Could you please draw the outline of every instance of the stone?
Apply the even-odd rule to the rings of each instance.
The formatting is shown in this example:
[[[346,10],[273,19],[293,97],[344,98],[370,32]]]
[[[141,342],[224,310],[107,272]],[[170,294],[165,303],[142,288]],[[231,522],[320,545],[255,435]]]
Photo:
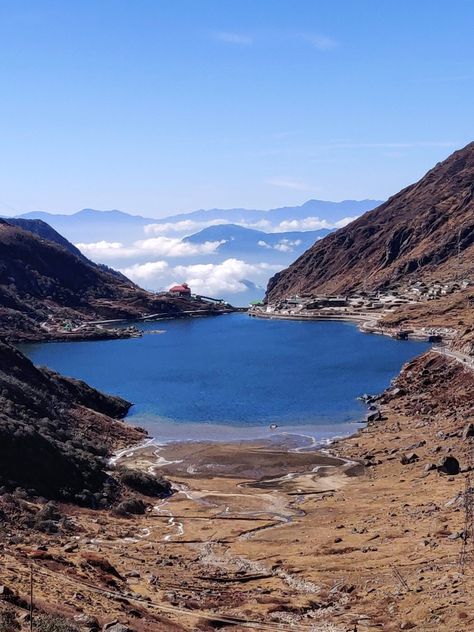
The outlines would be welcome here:
[[[126,625],[120,623],[116,621],[113,621],[113,622],[105,624],[102,629],[103,632],[133,632],[133,630]]]
[[[417,627],[416,624],[410,621],[404,621],[400,626],[400,630],[410,630],[416,627]]]
[[[460,466],[458,461],[455,457],[451,456],[446,456],[438,463],[437,468],[438,472],[450,475],[455,475],[459,474],[460,470]]]
[[[381,415],[380,410],[378,410],[367,413],[366,418],[366,422],[368,423],[378,421],[381,419]]]
[[[424,468],[424,471],[427,472],[434,470],[436,470],[436,465],[433,463],[427,463]]]
[[[9,587],[4,585],[0,585],[0,599],[6,599],[9,597],[13,596],[14,593],[13,592]]]
[[[418,454],[414,453],[409,453],[407,454],[403,454],[400,459],[400,463],[403,465],[411,464],[419,460]]]
[[[78,549],[78,544],[75,542],[67,544],[63,547],[63,550],[64,552],[69,553],[73,552]]]
[[[464,428],[461,435],[463,440],[467,440],[469,438],[474,437],[474,423],[468,423]]]
[[[75,616],[74,617],[74,621],[79,624],[81,628],[84,627],[90,630],[99,631],[100,627],[99,623],[96,617],[90,615],[84,614],[80,614]]]

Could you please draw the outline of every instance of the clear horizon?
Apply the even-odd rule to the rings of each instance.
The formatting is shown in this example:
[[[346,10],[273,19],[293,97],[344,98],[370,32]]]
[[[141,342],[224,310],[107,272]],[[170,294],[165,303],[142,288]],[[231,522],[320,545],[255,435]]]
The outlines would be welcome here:
[[[369,0],[336,2],[300,0],[296,6],[284,0],[257,3],[180,0],[174,3],[137,2],[65,3],[26,0],[20,3],[4,2],[0,8],[3,99],[0,104],[2,142],[0,180],[0,215],[14,215],[36,210],[70,214],[83,208],[115,209],[156,218],[202,208],[243,208],[264,209],[297,205],[309,199],[385,199],[418,179],[435,164],[471,141],[474,98],[472,28],[474,5],[466,0],[406,3],[376,7]]]

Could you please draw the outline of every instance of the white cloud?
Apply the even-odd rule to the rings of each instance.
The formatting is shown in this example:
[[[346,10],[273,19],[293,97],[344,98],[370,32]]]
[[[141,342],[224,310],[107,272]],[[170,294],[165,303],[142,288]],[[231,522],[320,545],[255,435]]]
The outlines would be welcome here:
[[[232,222],[238,225],[246,228],[250,228],[258,230],[267,231],[272,232],[272,225],[271,221],[267,220],[260,220],[255,222]]]
[[[230,220],[222,219],[217,219],[215,220],[204,221],[186,220],[182,220],[175,222],[153,223],[144,226],[144,231],[146,235],[157,235],[173,233],[179,233],[185,235],[189,235],[210,226],[214,226],[228,224]]]
[[[109,242],[102,240],[103,241],[88,243],[76,243],[75,246],[86,256],[94,260],[109,259],[135,256],[137,250],[133,247],[127,247],[123,244],[119,242]]]
[[[301,244],[301,240],[294,240],[282,239],[274,245],[269,244],[263,240],[257,241],[258,245],[264,248],[277,250],[277,251],[286,253],[294,251],[294,247]]]
[[[148,262],[143,264],[135,264],[121,270],[123,274],[124,274],[132,280],[138,283],[143,283],[147,284],[151,282],[155,282],[164,277],[164,273],[169,269],[168,263],[164,261],[156,261],[152,262]]]
[[[214,253],[217,249],[225,241],[207,241],[201,244],[197,244],[184,241],[178,238],[173,238],[162,236],[135,242],[135,244],[141,253],[146,252],[156,256],[169,257],[181,257],[208,254]]]
[[[298,231],[302,231],[317,230],[325,228],[329,229],[334,227],[327,220],[316,217],[308,217],[303,219],[285,220],[280,222],[276,228],[275,232]]]
[[[297,179],[289,177],[281,176],[277,176],[266,180],[265,183],[274,186],[282,188],[286,188],[299,191],[312,191],[314,192],[319,190],[318,188],[304,181]]]
[[[299,219],[281,221],[273,232],[302,231],[311,231],[315,230],[340,228],[357,219],[357,215],[353,217],[347,217],[332,223],[318,217],[310,217]]]
[[[253,41],[251,37],[245,34],[241,33],[234,32],[218,31],[213,34],[214,38],[219,41],[230,44],[245,46],[251,45]]]
[[[301,244],[301,240],[297,239],[298,240],[293,240],[283,239],[278,242],[274,247],[275,250],[282,252],[292,252],[294,251],[294,247],[299,245]]]
[[[242,260],[231,258],[219,264],[199,264],[187,266],[178,266],[174,269],[178,278],[185,279],[194,292],[216,296],[223,294],[232,294],[245,291],[247,288],[242,282],[243,279],[251,278],[254,282],[259,279],[265,281],[272,273],[281,269],[281,266],[264,263],[254,264],[249,264]]]
[[[176,283],[187,282],[195,293],[218,297],[223,294],[232,294],[245,291],[247,287],[242,283],[242,279],[250,279],[255,283],[261,282],[265,284],[270,275],[280,270],[281,266],[264,263],[250,264],[242,260],[232,258],[218,264],[208,263],[204,264],[182,265],[173,267],[164,261],[156,261],[133,265],[120,270],[133,281],[155,290],[168,288]]]
[[[224,241],[209,241],[199,244],[183,241],[179,238],[174,238],[161,236],[135,242],[130,246],[126,246],[119,242],[110,242],[104,241],[89,243],[81,243],[75,244],[81,251],[85,255],[95,260],[126,258],[139,257],[145,255],[151,255],[159,257],[182,257],[200,255],[208,255],[214,253]]]
[[[274,249],[280,252],[286,253],[291,252],[293,252],[294,249],[289,245],[284,243],[279,243],[274,246]]]
[[[353,216],[351,217],[346,217],[341,219],[334,223],[334,227],[337,228],[341,228],[347,225],[353,221],[357,219],[358,216]]]

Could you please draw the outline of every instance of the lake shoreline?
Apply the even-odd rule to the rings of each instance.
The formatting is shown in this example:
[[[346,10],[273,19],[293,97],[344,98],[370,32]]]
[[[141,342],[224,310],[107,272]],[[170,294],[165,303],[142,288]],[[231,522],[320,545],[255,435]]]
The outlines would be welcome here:
[[[282,433],[309,434],[324,445],[336,436],[353,434],[355,423],[365,420],[366,408],[356,399],[364,393],[378,393],[385,389],[395,377],[404,363],[426,348],[424,343],[394,341],[385,337],[363,336],[352,323],[301,323],[258,321],[243,314],[232,314],[226,319],[197,319],[169,321],[161,335],[146,335],[141,338],[105,343],[24,345],[23,350],[34,363],[47,366],[57,372],[82,380],[103,392],[116,394],[134,404],[125,420],[129,424],[144,427],[151,437],[156,436],[160,441],[198,439],[228,441],[269,437]],[[156,331],[156,324],[150,323],[143,326],[145,331]]]
[[[267,477],[288,474],[288,468],[295,468],[293,473],[306,474],[317,474],[318,469],[327,466],[342,468],[342,471],[356,467],[359,463],[338,456],[330,452],[334,443],[356,436],[360,430],[356,430],[352,436],[336,437],[326,444],[310,442],[308,446],[297,441],[295,436],[228,441],[185,440],[164,442],[151,438],[121,450],[112,456],[108,463],[115,465],[136,468],[169,477],[187,475],[196,475],[212,478],[217,475],[232,478],[245,476],[259,482]]]
[[[473,374],[454,359],[429,351],[403,366],[393,385],[381,395],[381,420],[369,423],[350,436],[334,440],[327,448],[313,447],[297,453],[298,445],[266,441],[216,442],[179,442],[147,447],[122,460],[122,464],[166,476],[173,482],[174,495],[153,510],[155,521],[147,519],[166,546],[197,582],[203,567],[210,586],[220,589],[222,580],[228,581],[243,603],[236,610],[241,615],[248,608],[265,622],[271,612],[279,612],[282,621],[301,626],[312,621],[345,623],[341,630],[367,625],[396,632],[409,620],[426,630],[437,630],[442,623],[457,621],[459,631],[469,630],[473,620],[466,610],[473,578],[453,567],[462,549],[463,513],[460,509],[465,479],[463,475],[447,476],[440,465],[431,465],[434,454],[453,453],[461,462],[462,472],[469,472],[470,445],[459,438],[463,420],[472,414]],[[444,408],[455,403],[464,415],[447,417]],[[427,391],[427,410],[416,409],[422,388]],[[445,450],[439,450],[440,432],[444,436]],[[291,594],[291,610],[283,608]],[[443,387],[449,382],[449,402]],[[225,593],[222,604],[233,602]],[[390,597],[390,613],[387,609],[387,593]],[[247,582],[253,582],[249,592],[245,587]]]
[[[384,316],[391,314],[388,311],[375,313],[370,315],[353,313],[347,314],[343,312],[339,313],[324,314],[320,313],[304,313],[292,314],[280,313],[276,311],[267,313],[259,309],[254,309],[249,311],[249,316],[253,318],[272,320],[307,321],[322,322],[348,322],[356,325],[359,331],[363,333],[385,336],[402,340],[409,340],[431,342],[442,342],[449,345],[452,341],[455,334],[455,330],[444,327],[412,327],[398,328],[383,326],[380,324]]]

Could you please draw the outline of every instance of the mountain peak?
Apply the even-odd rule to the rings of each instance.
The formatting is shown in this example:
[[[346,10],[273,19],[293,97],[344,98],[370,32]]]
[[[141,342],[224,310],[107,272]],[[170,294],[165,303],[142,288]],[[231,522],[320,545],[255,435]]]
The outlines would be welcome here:
[[[474,143],[470,143],[434,167],[420,180],[404,189],[379,206],[311,247],[288,268],[270,279],[267,295],[269,301],[296,294],[325,293],[375,290],[403,285],[412,280],[450,280],[474,274]]]

